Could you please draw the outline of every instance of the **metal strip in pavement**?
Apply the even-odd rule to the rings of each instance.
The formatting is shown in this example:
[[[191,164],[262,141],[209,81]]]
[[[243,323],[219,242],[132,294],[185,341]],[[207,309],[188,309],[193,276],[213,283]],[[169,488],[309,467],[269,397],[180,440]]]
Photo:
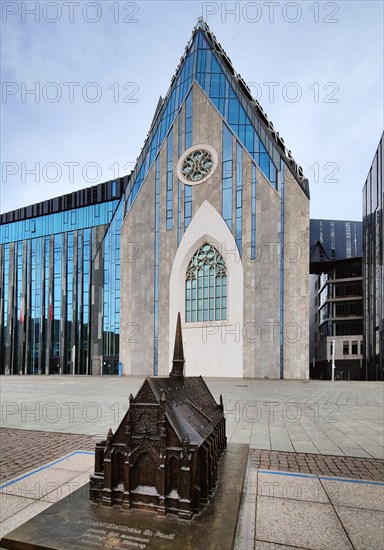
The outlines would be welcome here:
[[[94,452],[86,451],[74,451],[74,452],[53,462],[39,468],[31,471],[0,486],[0,490],[5,488],[30,476],[44,470],[61,462],[73,456],[80,454],[90,455],[94,455]]]
[[[257,469],[260,473],[277,475],[281,475],[293,477],[306,478],[318,478],[322,480],[326,480],[351,483],[369,484],[381,486],[384,486],[384,482],[380,482],[371,480],[365,480],[348,478],[332,477],[313,474],[305,474],[289,472],[279,471],[267,470]]]

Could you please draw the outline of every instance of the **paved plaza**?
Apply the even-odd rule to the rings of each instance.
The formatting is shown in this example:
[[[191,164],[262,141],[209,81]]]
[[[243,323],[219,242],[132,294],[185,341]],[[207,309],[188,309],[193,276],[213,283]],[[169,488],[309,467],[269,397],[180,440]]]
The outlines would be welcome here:
[[[217,401],[222,393],[225,409],[228,442],[245,443],[257,449],[384,459],[383,423],[384,397],[384,384],[379,382],[327,381],[294,381],[231,379],[205,379]],[[144,378],[92,377],[11,377],[0,377],[2,403],[1,408],[1,427],[88,435],[105,438],[109,428],[115,430],[127,409],[130,393],[135,395]]]
[[[341,549],[384,550],[384,455],[383,416],[384,384],[379,382],[280,381],[233,379],[208,379],[207,383],[216,399],[223,394],[229,443],[249,443],[250,453],[235,550]],[[93,449],[96,441],[105,437],[109,428],[115,430],[126,411],[130,393],[135,395],[142,382],[143,378],[23,377],[0,377],[1,391],[1,534],[7,533],[86,482],[93,466]]]

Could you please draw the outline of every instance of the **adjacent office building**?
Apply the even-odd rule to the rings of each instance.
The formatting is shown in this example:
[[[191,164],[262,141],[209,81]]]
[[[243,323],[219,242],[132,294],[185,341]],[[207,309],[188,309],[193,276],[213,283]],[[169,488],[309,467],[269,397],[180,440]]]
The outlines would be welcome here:
[[[0,320],[0,362],[2,374],[68,374],[74,370],[79,374],[100,374],[103,363],[117,367],[119,348],[120,299],[120,229],[122,217],[121,196],[129,178],[122,178],[116,181],[105,183],[4,214],[0,218]]]
[[[364,363],[367,373],[367,380],[384,380],[384,282],[383,253],[384,231],[383,216],[384,194],[383,176],[384,164],[384,148],[382,136],[367,177],[363,190],[363,286],[364,306],[363,310],[364,316]]]
[[[172,341],[178,311],[182,319],[187,375],[307,379],[308,371],[309,184],[307,179],[242,78],[236,72],[229,58],[203,21],[198,22],[164,99],[160,100],[134,171],[129,176],[1,215],[0,233],[0,267],[1,373],[57,373],[95,374],[116,372],[118,362],[126,375],[167,375],[171,367]]]
[[[362,222],[354,221],[326,220],[311,219],[310,224],[310,286],[311,290],[310,317],[310,372],[311,378],[331,379],[331,367],[333,357],[335,362],[335,377],[342,379],[366,379],[366,373],[363,363],[362,270]]]

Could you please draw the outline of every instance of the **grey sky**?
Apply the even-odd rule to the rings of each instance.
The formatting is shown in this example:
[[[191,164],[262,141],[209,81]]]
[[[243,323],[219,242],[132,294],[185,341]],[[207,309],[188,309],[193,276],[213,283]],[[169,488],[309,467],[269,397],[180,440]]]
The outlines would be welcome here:
[[[232,61],[235,69],[249,85],[310,181],[312,218],[361,219],[361,192],[383,129],[383,3],[378,1],[300,2],[106,2],[2,2],[2,170],[0,211],[4,212],[111,179],[130,171],[142,147],[160,95],[164,96],[198,17],[202,15]],[[25,93],[26,89],[36,88],[36,96]],[[26,172],[37,164],[37,175]],[[36,5],[36,14],[25,13]],[[92,101],[96,94],[101,94],[100,100]],[[51,101],[60,93],[61,99]]]

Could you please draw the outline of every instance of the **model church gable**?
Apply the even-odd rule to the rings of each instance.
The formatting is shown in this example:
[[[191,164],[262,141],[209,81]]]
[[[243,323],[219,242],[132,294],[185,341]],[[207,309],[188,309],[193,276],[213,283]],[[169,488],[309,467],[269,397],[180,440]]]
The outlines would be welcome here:
[[[151,387],[150,386],[148,381],[146,380],[143,384],[137,395],[134,399],[134,403],[139,404],[158,404],[158,400],[157,400]]]

